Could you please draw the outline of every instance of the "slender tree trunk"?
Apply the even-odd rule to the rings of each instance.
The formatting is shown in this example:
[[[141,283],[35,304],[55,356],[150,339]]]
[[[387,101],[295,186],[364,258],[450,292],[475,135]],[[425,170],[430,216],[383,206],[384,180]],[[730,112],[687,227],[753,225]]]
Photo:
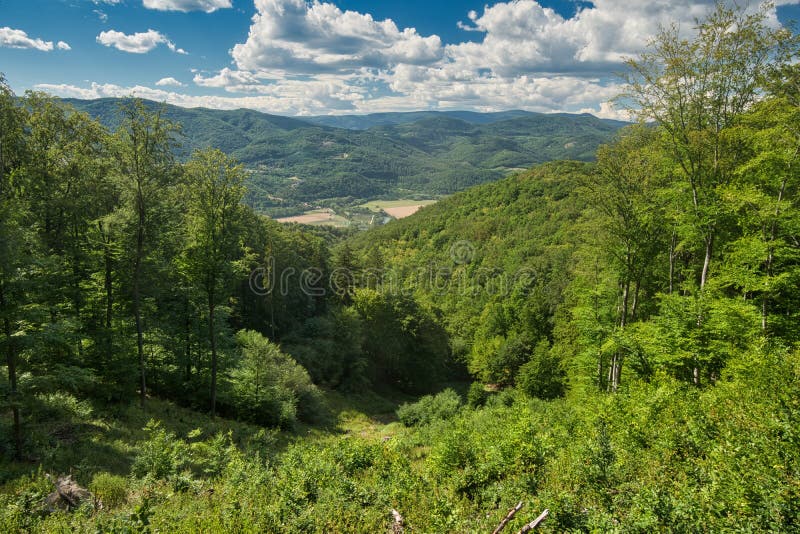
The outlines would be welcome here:
[[[620,315],[619,325],[621,329],[625,328],[627,322],[628,310],[629,293],[630,285],[630,281],[626,279],[624,283],[622,288],[623,292],[622,297],[622,307]]]
[[[605,388],[604,379],[603,354],[600,350],[598,353],[598,364],[597,368],[598,374],[598,387],[601,392]]]
[[[777,198],[777,202],[774,214],[774,218],[771,224],[770,233],[768,243],[768,252],[765,269],[768,282],[772,275],[772,266],[774,259],[774,255],[773,250],[777,232],[777,219],[780,214],[780,206],[785,190],[787,181],[784,177]],[[761,323],[763,332],[767,332],[767,318],[769,306],[769,300],[768,291],[765,287],[762,298]]]
[[[104,244],[104,251],[103,255],[104,263],[104,285],[106,306],[105,315],[105,327],[110,336],[113,314],[113,268],[111,248],[111,236],[106,234],[103,230],[102,223],[98,223]]]
[[[217,377],[217,366],[218,366],[216,345],[215,324],[215,307],[213,291],[210,291],[208,295],[208,301],[209,317],[208,321],[209,331],[209,336],[211,348],[211,413],[212,419],[216,414]]]
[[[633,297],[633,301],[631,307],[630,316],[632,321],[636,321],[639,301],[639,297],[641,284],[641,273],[635,282],[635,287]]]
[[[713,249],[713,245],[714,237],[713,228],[709,228],[705,240],[705,250],[703,267],[702,269],[700,283],[700,289],[703,290],[707,281]]]
[[[80,282],[81,275],[77,263],[78,260],[73,258],[74,263],[73,266],[73,305],[75,309],[75,314],[78,338],[76,344],[79,358],[83,358],[83,326],[81,317],[82,315],[82,304]]]
[[[669,292],[670,296],[673,292],[674,286],[675,262],[675,258],[676,238],[676,234],[675,230],[673,230],[671,238],[669,254]]]
[[[185,300],[185,375],[185,379],[187,382],[191,380],[191,329],[190,304],[188,296]]]
[[[140,384],[140,404],[144,408],[146,399],[146,374],[145,359],[143,343],[143,333],[140,304],[140,279],[144,240],[144,216],[140,207],[139,224],[137,234],[137,243],[134,269],[133,292],[133,303],[135,320],[135,324],[137,332],[137,347],[139,364]]]
[[[21,439],[21,434],[20,413],[17,395],[18,394],[17,385],[16,360],[14,341],[12,337],[11,322],[7,315],[4,313],[3,322],[3,332],[6,339],[6,358],[10,391],[10,398],[12,407],[13,423],[13,437],[16,459],[21,459],[22,452]],[[0,283],[0,309],[5,311],[6,305],[3,283]]]

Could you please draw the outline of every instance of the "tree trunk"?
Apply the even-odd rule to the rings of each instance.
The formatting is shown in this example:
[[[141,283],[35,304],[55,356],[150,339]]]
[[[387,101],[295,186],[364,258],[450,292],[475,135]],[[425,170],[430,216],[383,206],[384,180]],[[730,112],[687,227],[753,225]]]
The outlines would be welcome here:
[[[218,365],[217,358],[215,328],[215,307],[213,292],[209,292],[209,318],[208,322],[210,343],[211,347],[211,413],[212,419],[216,414],[217,374],[217,367]]]
[[[133,292],[133,303],[135,320],[135,324],[137,332],[137,347],[139,364],[140,384],[140,404],[144,408],[146,399],[146,377],[145,358],[143,344],[143,331],[141,318],[140,299],[140,284],[141,266],[143,253],[144,235],[144,215],[140,207],[139,224],[137,234],[137,245],[134,269]]]
[[[104,261],[104,287],[106,300],[105,321],[105,328],[110,333],[112,323],[113,311],[113,266],[111,248],[111,236],[103,231],[102,223],[97,223],[104,243],[104,251],[103,255]]]
[[[703,290],[707,281],[713,249],[713,243],[714,239],[713,228],[709,227],[705,240],[705,251],[703,267],[702,269],[700,283],[700,290]]]
[[[185,301],[185,374],[185,379],[187,382],[191,380],[191,331],[190,308],[189,298],[187,297]]]
[[[619,325],[621,329],[625,328],[627,322],[628,310],[628,306],[630,285],[630,281],[626,279],[623,284],[622,291],[623,289],[622,300],[622,307],[620,315]]]
[[[675,259],[676,236],[676,232],[673,230],[671,238],[669,254],[669,294],[671,295],[673,291],[674,285]]]
[[[22,452],[21,439],[21,434],[20,413],[17,396],[17,387],[16,358],[11,329],[11,322],[7,315],[4,314],[3,323],[3,330],[6,340],[6,359],[8,371],[8,376],[10,388],[10,399],[12,408],[13,420],[13,436],[16,459],[21,459]],[[6,305],[4,290],[3,286],[0,282],[0,309],[5,311]]]
[[[768,251],[765,268],[767,279],[769,281],[772,275],[772,267],[774,259],[773,250],[777,232],[777,219],[780,214],[780,206],[785,190],[787,181],[784,177],[777,198],[777,202],[774,214],[774,218],[771,224],[770,233],[768,240]],[[769,308],[769,302],[768,290],[766,287],[762,296],[761,323],[763,332],[767,332],[767,316]]]

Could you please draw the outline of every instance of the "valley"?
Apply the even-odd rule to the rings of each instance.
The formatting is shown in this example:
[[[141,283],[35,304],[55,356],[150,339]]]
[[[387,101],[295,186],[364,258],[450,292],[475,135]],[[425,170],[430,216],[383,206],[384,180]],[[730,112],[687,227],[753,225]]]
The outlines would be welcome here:
[[[800,527],[800,164],[800,39],[773,5],[572,3],[546,8],[534,1],[495,2],[449,26],[475,39],[458,43],[331,3],[279,0],[234,5],[226,0],[54,3],[41,11],[11,0],[2,9],[31,25],[51,12],[104,29],[113,15],[175,24],[169,38],[155,29],[131,34],[105,29],[48,41],[12,27],[0,28],[0,48],[25,80],[42,70],[65,81],[44,86],[69,95],[117,95],[87,100],[63,99],[41,91],[17,92],[0,76],[0,533],[502,533],[797,532]],[[121,95],[122,85],[72,86],[73,57],[93,53],[120,61],[98,63],[125,82],[146,66],[156,88],[135,89],[183,103],[326,111],[325,116],[288,117],[245,109],[182,107]],[[207,35],[180,47],[209,20],[234,43],[221,70],[207,70]],[[514,110],[519,99],[533,109],[625,109],[637,122],[623,123],[587,115]],[[340,114],[365,108],[419,111]],[[613,67],[626,68],[615,83],[603,75]],[[628,36],[626,23],[654,34]],[[454,98],[470,111],[449,111]]]

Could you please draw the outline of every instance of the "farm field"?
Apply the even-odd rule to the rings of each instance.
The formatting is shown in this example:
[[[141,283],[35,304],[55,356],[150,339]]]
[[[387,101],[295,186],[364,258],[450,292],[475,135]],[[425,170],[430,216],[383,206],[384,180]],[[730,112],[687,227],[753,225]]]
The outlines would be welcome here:
[[[415,213],[422,207],[433,204],[438,201],[432,199],[422,200],[402,199],[397,200],[379,200],[368,202],[359,206],[377,212],[383,211],[394,218],[399,219],[409,216]]]
[[[324,209],[317,209],[308,211],[300,215],[290,217],[286,217],[275,219],[279,222],[286,223],[297,223],[311,225],[327,225],[341,227],[346,227],[350,225],[350,220],[338,215],[330,208]]]

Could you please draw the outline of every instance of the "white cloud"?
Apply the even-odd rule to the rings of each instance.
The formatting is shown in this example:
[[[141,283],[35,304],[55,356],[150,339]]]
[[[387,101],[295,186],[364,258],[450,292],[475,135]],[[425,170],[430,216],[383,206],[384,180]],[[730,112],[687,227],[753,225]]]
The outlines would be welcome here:
[[[164,44],[172,51],[181,54],[186,54],[185,50],[178,48],[165,36],[159,32],[151,29],[146,30],[148,31],[128,35],[118,31],[112,30],[102,32],[96,37],[97,42],[108,47],[113,47],[125,52],[141,54],[149,52],[155,48],[160,44]]]
[[[640,54],[661,25],[676,22],[687,33],[713,6],[714,0],[653,0],[645,3],[626,0],[596,0],[569,19],[533,0],[509,0],[466,13],[466,22],[458,22],[463,29],[481,34],[478,41],[443,45],[438,35],[423,36],[412,28],[400,28],[391,20],[376,20],[369,14],[342,10],[328,0],[255,0],[256,11],[246,40],[230,50],[234,65],[215,72],[192,70],[195,86],[227,90],[227,96],[196,96],[155,88],[93,84],[90,88],[61,85],[38,86],[65,96],[87,97],[136,95],[183,106],[201,106],[225,109],[245,107],[273,113],[297,115],[431,109],[468,109],[486,111],[519,108],[535,111],[588,112],[606,118],[627,118],[609,103],[622,89],[612,73],[622,70],[622,59]],[[151,30],[141,34],[126,35],[119,32],[105,32],[107,45],[142,54],[161,44],[180,52],[164,35]],[[196,6],[204,2],[145,0],[151,4]],[[167,78],[155,83],[160,88],[171,84]],[[769,15],[770,23],[777,24],[774,8]],[[778,0],[778,4],[796,3],[800,0]]]
[[[231,0],[143,0],[143,4],[145,8],[166,11],[178,11],[182,12],[199,11],[203,11],[210,14],[218,9],[228,8],[232,8]]]
[[[438,36],[423,37],[412,28],[400,30],[392,20],[376,21],[371,15],[342,10],[332,3],[318,2],[308,3],[304,0],[255,0],[256,10],[247,40],[233,48],[232,55],[239,70],[253,71],[277,69],[300,73],[343,72],[364,67],[375,68],[388,68],[398,63],[429,64],[440,59],[443,53],[442,43]]]
[[[473,70],[488,69],[501,76],[512,76],[536,72],[569,73],[585,73],[590,76],[600,72],[609,72],[620,65],[625,57],[638,54],[658,31],[659,25],[674,22],[689,28],[713,6],[713,1],[676,0],[655,2],[632,2],[624,0],[596,0],[592,6],[581,10],[573,18],[566,18],[532,0],[514,0],[485,7],[482,14],[470,13],[471,29],[485,33],[483,41],[456,44],[447,46],[447,54],[453,61]]]
[[[23,49],[34,49],[47,52],[54,50],[54,45],[52,41],[45,41],[41,39],[29,37],[25,31],[8,27],[2,27],[0,30],[0,47]],[[58,41],[57,48],[63,50],[70,50],[70,46],[62,41]]]
[[[271,86],[261,86],[264,94],[234,97],[222,96],[197,96],[143,86],[131,86],[127,87],[111,84],[102,84],[92,83],[90,87],[82,87],[66,84],[36,84],[35,89],[63,97],[87,99],[110,97],[125,97],[133,95],[138,97],[185,107],[205,107],[217,109],[234,109],[247,108],[269,113],[288,115],[302,115],[327,113],[334,109],[340,112],[352,112],[360,110],[357,104],[364,96],[352,88],[331,81],[293,82]]]
[[[262,82],[254,74],[244,71],[237,71],[227,68],[223,68],[217,75],[206,77],[199,73],[195,74],[193,81],[196,85],[204,87],[223,88],[233,92],[239,92],[246,91],[250,88],[260,86]]]
[[[65,97],[92,99],[97,98],[135,96],[185,107],[205,107],[217,109],[231,109],[248,108],[270,113],[289,115],[303,115],[374,112],[428,109],[470,109],[478,111],[495,111],[513,108],[545,112],[556,110],[560,111],[585,112],[608,118],[625,118],[622,113],[614,109],[606,102],[619,92],[619,87],[581,78],[569,77],[547,78],[522,77],[512,80],[489,78],[469,81],[451,82],[441,80],[430,83],[416,83],[407,87],[407,93],[395,94],[372,94],[369,88],[336,76],[323,76],[319,79],[307,81],[295,80],[283,80],[272,83],[251,86],[251,94],[242,96],[189,95],[173,91],[143,86],[124,87],[112,84],[92,84],[88,87],[60,84],[39,84],[34,88]]]
[[[104,23],[108,21],[108,17],[109,18],[107,14],[101,10],[97,9],[96,9],[92,12],[96,15],[97,15],[99,20]]]
[[[157,86],[171,86],[182,87],[186,85],[173,77],[166,77],[159,80],[154,84]]]

